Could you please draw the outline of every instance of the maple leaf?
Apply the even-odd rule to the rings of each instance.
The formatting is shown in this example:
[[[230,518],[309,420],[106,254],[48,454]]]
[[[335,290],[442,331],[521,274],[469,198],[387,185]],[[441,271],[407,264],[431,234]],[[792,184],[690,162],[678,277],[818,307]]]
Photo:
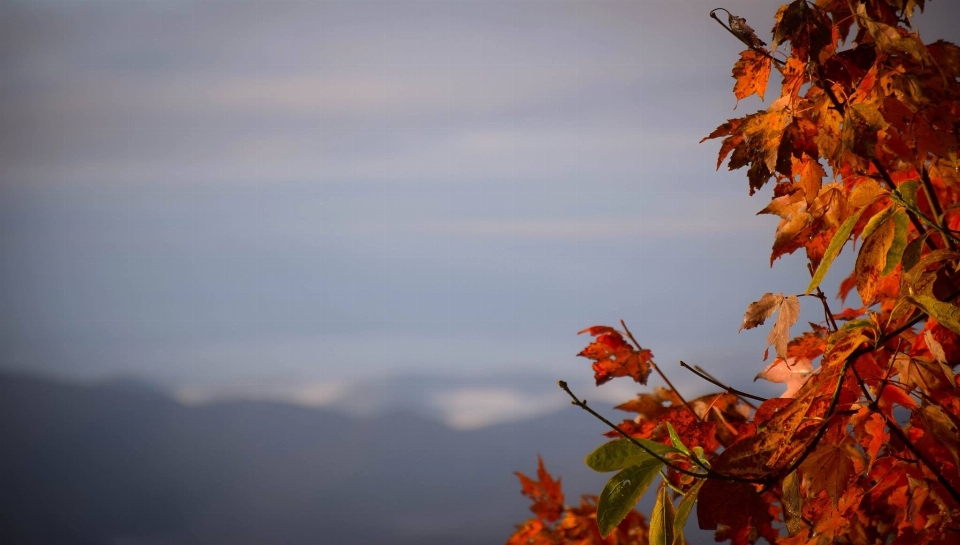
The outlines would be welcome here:
[[[805,358],[799,359],[789,357],[787,358],[777,358],[762,371],[755,376],[754,380],[761,379],[776,383],[781,383],[785,384],[787,388],[779,397],[784,398],[790,398],[794,397],[812,373],[812,364],[811,360]]]
[[[817,292],[847,242],[854,241],[854,268],[840,283],[837,297],[843,301],[855,287],[862,301],[836,314],[827,307],[823,321],[792,341],[788,332],[800,313],[798,297],[769,293],[748,306],[739,330],[756,328],[776,314],[763,359],[773,345],[777,356],[757,377],[785,385],[783,397],[766,400],[752,412],[732,393],[708,394],[684,403],[676,391],[660,388],[616,407],[638,414],[618,429],[663,450],[671,464],[664,468],[628,448],[618,455],[622,438],[599,449],[590,467],[622,471],[605,490],[603,526],[607,541],[586,531],[586,517],[565,512],[577,537],[545,527],[530,539],[539,545],[611,543],[612,539],[682,543],[682,525],[668,523],[676,496],[683,496],[674,516],[680,521],[695,503],[701,527],[716,529],[715,539],[745,545],[761,538],[786,545],[837,543],[954,543],[960,499],[960,380],[954,372],[960,361],[960,165],[960,47],[941,41],[926,46],[909,27],[915,8],[924,8],[924,0],[793,0],[776,12],[773,34],[774,60],[745,20],[728,12],[729,29],[751,49],[741,53],[733,68],[737,101],[756,93],[762,99],[773,67],[783,76],[779,97],[765,110],[727,121],[703,140],[721,138],[717,168],[727,160],[730,171],[745,167],[751,196],[774,178],[773,197],[760,213],[779,216],[769,263],[803,248],[811,277],[806,293]],[[645,380],[653,363],[649,352],[627,343],[616,329],[600,326],[586,330],[597,339],[580,354],[593,360],[598,384],[618,375]],[[659,470],[676,495],[659,488],[654,533],[639,519],[630,522],[638,533],[622,533],[633,515],[627,512],[650,483]],[[784,521],[789,537],[779,537],[771,522]]]
[[[551,523],[559,520],[564,508],[564,499],[560,479],[554,480],[545,468],[542,458],[538,456],[537,482],[520,472],[516,472],[522,486],[522,494],[533,500],[533,505],[529,508],[543,523]]]
[[[832,501],[836,504],[840,495],[847,487],[850,481],[863,470],[865,463],[863,455],[850,437],[845,437],[823,440],[799,468],[803,478],[803,487],[807,489],[807,497],[815,497],[820,491],[825,491]]]
[[[637,350],[625,341],[620,333],[614,329],[606,326],[594,326],[579,332],[589,334],[596,337],[594,341],[577,355],[594,360],[593,367],[597,387],[614,378],[628,376],[641,384],[645,384],[650,373],[653,355],[649,350],[643,349]]]
[[[798,188],[788,194],[774,198],[768,206],[761,210],[758,214],[775,214],[782,218],[776,232],[771,257],[771,266],[777,258],[787,253],[791,253],[803,245],[804,240],[799,235],[814,222],[814,216],[810,213],[804,192]]]
[[[697,510],[698,522],[701,529],[715,530],[722,525],[732,528],[746,528],[758,526],[765,523],[769,523],[771,519],[765,503],[754,486],[746,483],[715,480],[708,480],[701,488],[698,495]]]
[[[735,65],[733,69],[733,78],[737,80],[733,90],[737,99],[740,100],[756,93],[761,100],[763,99],[770,73],[771,60],[764,54],[749,48],[741,53],[741,59]]]

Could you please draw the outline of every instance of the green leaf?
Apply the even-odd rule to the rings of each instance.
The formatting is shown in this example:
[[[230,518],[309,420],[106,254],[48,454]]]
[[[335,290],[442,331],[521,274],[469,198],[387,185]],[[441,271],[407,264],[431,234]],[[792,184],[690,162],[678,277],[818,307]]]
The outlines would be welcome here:
[[[800,491],[800,480],[796,471],[792,471],[782,480],[782,493],[781,504],[788,533],[792,536],[797,534],[802,528],[802,497]]]
[[[622,470],[608,481],[599,498],[597,512],[597,521],[601,535],[604,539],[611,533],[633,508],[658,474],[663,464],[655,459],[649,457],[647,460]]]
[[[895,227],[893,241],[887,253],[885,267],[882,272],[882,276],[886,276],[892,273],[903,256],[907,243],[909,218],[904,210],[900,209],[893,214],[893,219]]]
[[[837,255],[850,237],[854,227],[867,207],[864,207],[848,218],[839,228],[831,240],[817,269],[805,293],[809,294],[811,292],[819,286]]]
[[[703,479],[698,479],[683,497],[677,508],[674,524],[674,532],[677,537],[677,543],[683,543],[681,538],[683,529],[690,514],[696,502],[699,491],[701,487],[706,481]]]
[[[919,261],[921,256],[923,247],[926,239],[929,235],[929,230],[909,243],[904,251],[902,255],[902,261],[903,265],[902,270],[904,273],[911,270]]]
[[[674,447],[675,448],[684,454],[690,456],[690,450],[683,444],[676,431],[670,423],[666,421],[666,424],[671,441]]]
[[[860,236],[861,240],[866,240],[873,232],[887,221],[896,209],[891,205],[889,205],[880,212],[876,214],[869,220]]]
[[[606,472],[615,471],[656,459],[628,439],[619,439],[603,444],[585,458],[585,464],[596,472]],[[659,455],[677,451],[677,449],[664,444],[644,439],[635,440]]]
[[[652,512],[650,521],[649,540],[650,545],[674,545],[676,535],[674,526],[676,514],[673,503],[668,494],[668,490],[666,486],[661,486],[657,495],[657,499]]]
[[[895,201],[909,209],[916,209],[917,203],[917,194],[919,187],[919,182],[914,180],[904,182],[897,187],[897,192],[891,193],[891,198]]]
[[[960,307],[937,299],[931,295],[927,294],[913,294],[909,299],[930,316],[934,318],[942,325],[955,333],[960,334]]]
[[[848,322],[839,328],[838,333],[842,331],[849,331],[858,329],[863,328],[871,328],[875,325],[868,319],[861,319],[857,320],[852,320]]]
[[[709,463],[705,456],[705,452],[703,448],[699,446],[693,446],[693,453],[697,458],[704,466],[709,467]]]

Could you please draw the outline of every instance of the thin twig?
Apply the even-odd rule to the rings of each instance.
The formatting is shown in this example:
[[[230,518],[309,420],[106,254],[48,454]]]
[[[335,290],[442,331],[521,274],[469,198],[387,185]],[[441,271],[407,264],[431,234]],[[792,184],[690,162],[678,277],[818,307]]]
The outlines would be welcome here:
[[[751,407],[756,408],[746,399],[752,399],[761,403],[767,401],[767,399],[738,390],[720,382],[698,367],[692,367],[681,360],[679,364],[699,377],[723,389],[728,393],[736,396],[740,398]]]
[[[691,406],[687,402],[666,376],[652,360],[648,360],[650,364],[671,390],[672,390],[694,417],[699,419],[699,417]],[[620,322],[627,336],[634,344],[638,350],[643,350],[626,325],[622,318]]]
[[[829,307],[827,298],[818,284],[816,288],[817,293],[815,295],[821,302],[824,310],[826,322],[832,327],[832,329],[835,333],[839,329],[833,314]],[[808,262],[807,267],[812,278],[815,273],[812,263]]]
[[[863,379],[857,370],[855,365],[850,366],[858,385],[864,396],[868,402],[868,407],[871,411],[879,414],[884,420],[888,429],[900,440],[923,465],[925,465],[941,484],[945,487],[954,500],[960,503],[960,492],[947,480],[933,463],[916,446],[906,435],[897,423],[891,420],[887,414],[879,410],[876,405],[876,401],[871,395]]]
[[[769,479],[752,479],[719,473],[709,468],[695,456],[691,456],[690,460],[703,469],[705,473],[698,473],[676,466],[669,460],[658,454],[641,443],[587,405],[586,400],[580,400],[571,390],[566,382],[561,380],[557,385],[571,397],[573,404],[583,409],[615,431],[624,438],[669,468],[686,475],[692,476],[696,478],[710,478],[729,481],[736,481],[755,484],[766,483]]]
[[[868,345],[856,349],[846,357],[840,371],[840,376],[829,406],[826,411],[822,423],[814,437],[801,454],[783,473],[785,475],[797,469],[816,447],[826,431],[830,419],[835,413],[838,404],[844,378],[851,363],[861,356],[874,351],[873,347]],[[883,336],[875,345],[881,346],[928,317],[926,313],[920,312],[905,324]],[[960,296],[960,289],[948,296],[946,300],[951,301]]]
[[[875,404],[877,403],[882,396],[884,388],[886,387],[889,377],[894,365],[896,358],[900,351],[903,340],[901,337],[898,341],[897,347],[894,352],[890,359],[888,367],[881,382],[877,392]]]
[[[944,241],[947,247],[952,250],[956,249],[955,243],[949,231],[944,219],[943,211],[925,165],[921,170],[921,184],[923,188],[929,204],[934,215],[934,219]]]
[[[710,17],[714,19],[724,28],[750,49],[760,53],[782,67],[785,66],[785,62],[773,57],[772,54],[762,47],[758,47],[745,41],[716,15],[715,12],[721,10],[725,12],[729,15],[731,15],[729,11],[724,8],[715,8],[709,12]]]

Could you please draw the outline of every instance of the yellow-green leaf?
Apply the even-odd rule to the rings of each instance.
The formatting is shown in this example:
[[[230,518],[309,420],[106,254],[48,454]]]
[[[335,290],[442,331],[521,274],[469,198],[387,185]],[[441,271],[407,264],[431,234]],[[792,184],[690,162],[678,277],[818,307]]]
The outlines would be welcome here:
[[[854,227],[867,207],[864,207],[848,218],[839,228],[831,240],[817,269],[807,288],[805,293],[809,293],[818,287],[822,281],[830,267],[842,248],[850,237]]]
[[[661,486],[651,515],[649,535],[649,541],[650,545],[674,545],[676,535],[674,526],[676,515],[673,503],[668,494],[668,490],[666,486]]]
[[[599,498],[597,512],[597,521],[601,536],[605,538],[616,529],[619,524],[630,512],[658,474],[663,464],[652,457],[643,462],[624,469],[615,475],[608,481]]]
[[[889,205],[878,213],[873,216],[868,222],[860,235],[861,239],[865,241],[874,231],[888,220],[895,211],[893,205]]]
[[[887,276],[893,272],[903,256],[907,243],[909,219],[905,211],[900,209],[893,214],[892,219],[894,226],[894,231],[893,240],[886,256],[886,263],[881,276]]]
[[[705,481],[700,479],[689,489],[680,502],[677,508],[674,523],[674,530],[676,542],[680,544],[684,543],[682,537],[683,529],[690,514],[696,502],[699,491]]]
[[[690,453],[689,449],[685,446],[674,428],[668,421],[666,424],[671,441],[674,447],[675,448],[684,454],[689,455]]]
[[[909,243],[903,253],[901,259],[903,265],[902,270],[905,273],[913,268],[919,261],[921,257],[923,246],[927,237],[929,236],[929,231],[927,231]]]
[[[781,502],[783,509],[785,522],[790,535],[796,535],[802,528],[802,502],[800,490],[800,480],[795,470],[786,476],[782,482],[782,489],[783,493]]]
[[[915,180],[911,180],[902,183],[897,188],[897,192],[891,194],[891,198],[897,202],[911,209],[916,208],[917,200],[917,195],[920,183]]]
[[[936,319],[942,325],[955,333],[960,334],[960,307],[950,303],[941,301],[929,294],[915,294],[910,296],[910,300],[930,316]]]
[[[585,464],[596,472],[607,472],[619,470],[651,460],[657,461],[651,454],[627,439],[618,439],[601,445],[585,458]],[[645,439],[638,438],[635,440],[650,450],[660,455],[677,451],[673,447]]]

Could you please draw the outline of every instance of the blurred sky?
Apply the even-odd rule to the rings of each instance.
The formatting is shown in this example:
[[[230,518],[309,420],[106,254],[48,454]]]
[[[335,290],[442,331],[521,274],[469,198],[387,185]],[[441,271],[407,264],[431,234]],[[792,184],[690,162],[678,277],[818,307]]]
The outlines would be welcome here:
[[[706,390],[676,367],[681,357],[744,386],[761,367],[766,329],[736,334],[746,305],[768,291],[802,292],[808,278],[801,259],[787,258],[768,268],[776,217],[756,217],[770,193],[749,197],[744,171],[714,171],[718,142],[697,143],[722,121],[764,107],[754,99],[735,104],[730,70],[742,46],[707,16],[717,2],[644,0],[606,1],[391,0],[387,1],[0,1],[0,366],[82,379],[132,375],[190,392],[297,388],[316,401],[342,394],[344,385],[407,374],[471,377],[525,373],[589,379],[589,362],[574,356],[588,340],[575,334],[580,328],[624,319],[667,371],[692,389]],[[956,37],[956,5],[936,0],[919,25],[923,38]],[[721,3],[767,37],[779,1],[726,1]],[[818,320],[818,310],[805,301],[803,318]],[[840,273],[827,277],[833,294]]]

